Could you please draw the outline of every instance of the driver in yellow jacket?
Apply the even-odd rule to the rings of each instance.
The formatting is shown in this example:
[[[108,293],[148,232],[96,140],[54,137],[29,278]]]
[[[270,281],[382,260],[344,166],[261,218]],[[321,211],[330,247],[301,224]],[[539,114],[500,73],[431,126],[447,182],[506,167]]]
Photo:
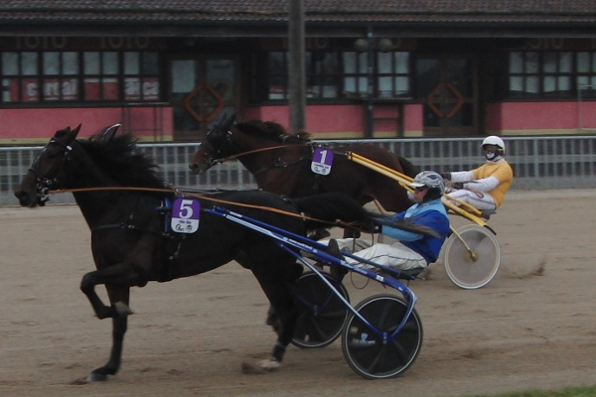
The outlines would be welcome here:
[[[501,205],[513,179],[513,172],[511,167],[508,162],[504,159],[505,145],[502,139],[496,136],[488,136],[482,143],[482,147],[485,153],[486,163],[479,167],[470,171],[448,172],[440,175],[446,180],[451,182],[452,189],[448,194],[452,197],[469,204],[480,210],[487,211],[485,210],[493,211]],[[444,196],[443,200],[448,200]],[[454,200],[454,204],[459,205]]]

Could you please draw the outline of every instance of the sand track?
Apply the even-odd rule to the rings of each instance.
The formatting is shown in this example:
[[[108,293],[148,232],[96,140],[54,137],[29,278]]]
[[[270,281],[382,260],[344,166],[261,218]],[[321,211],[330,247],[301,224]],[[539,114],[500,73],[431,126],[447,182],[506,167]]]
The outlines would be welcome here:
[[[111,336],[111,321],[95,319],[88,302],[78,288],[83,273],[93,270],[87,228],[76,206],[58,206],[34,209],[1,208],[0,311],[0,396],[80,396],[302,396],[399,395],[408,397],[492,393],[530,388],[552,388],[596,383],[596,329],[594,319],[596,287],[594,207],[596,192],[591,190],[534,192],[512,192],[490,224],[497,231],[503,254],[501,270],[488,286],[471,292],[452,286],[440,264],[434,264],[429,280],[410,283],[419,298],[417,308],[423,323],[425,337],[421,353],[411,369],[398,379],[367,382],[351,371],[343,357],[339,341],[324,349],[306,350],[290,347],[280,372],[260,375],[242,375],[241,362],[267,356],[274,343],[274,334],[264,323],[267,301],[249,272],[232,263],[205,275],[132,290],[131,308],[135,311],[129,322],[121,372],[103,384],[71,385],[107,360]],[[353,303],[373,293],[390,292],[372,284],[360,291],[346,281]],[[354,279],[355,285],[363,285],[363,279]]]

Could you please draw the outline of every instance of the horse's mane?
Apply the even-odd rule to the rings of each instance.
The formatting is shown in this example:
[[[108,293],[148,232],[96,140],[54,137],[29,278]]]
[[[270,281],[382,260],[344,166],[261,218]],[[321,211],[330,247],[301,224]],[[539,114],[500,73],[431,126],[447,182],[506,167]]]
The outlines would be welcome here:
[[[122,186],[136,187],[164,188],[165,184],[163,180],[158,176],[158,167],[150,157],[143,153],[137,152],[136,139],[130,134],[124,134],[105,139],[99,135],[95,135],[85,140],[78,140],[79,143],[85,150],[102,168],[107,173]]]
[[[282,125],[271,121],[255,120],[237,123],[236,122],[235,127],[242,132],[251,135],[284,143],[304,143],[310,141],[311,137],[309,133],[302,131],[292,134],[287,132]]]
[[[419,173],[419,171],[418,167],[406,159],[400,156],[397,156],[402,167],[404,175],[405,174],[413,178],[414,177]]]

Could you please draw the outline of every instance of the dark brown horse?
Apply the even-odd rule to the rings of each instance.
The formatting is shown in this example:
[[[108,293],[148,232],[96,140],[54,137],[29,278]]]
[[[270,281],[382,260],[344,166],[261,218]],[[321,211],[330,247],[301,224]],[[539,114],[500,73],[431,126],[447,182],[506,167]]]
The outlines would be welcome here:
[[[342,192],[356,199],[363,205],[375,199],[388,211],[399,212],[408,208],[412,203],[407,197],[406,190],[396,181],[347,159],[345,153],[354,152],[390,168],[412,177],[417,173],[416,167],[406,160],[380,147],[368,144],[356,144],[331,148],[334,156],[330,171],[327,175],[315,174],[312,169],[313,154],[319,146],[310,140],[310,135],[306,133],[288,134],[282,126],[276,123],[257,120],[233,124],[234,120],[233,116],[213,128],[207,135],[189,165],[190,169],[195,173],[201,174],[217,163],[230,158],[237,158],[256,179],[258,187],[264,190],[294,198],[329,192]]]
[[[201,211],[200,227],[194,233],[181,235],[167,230],[168,204],[177,197],[156,174],[156,166],[150,159],[136,150],[133,138],[129,135],[113,136],[115,130],[84,140],[76,140],[79,128],[58,131],[37,157],[15,193],[22,206],[33,207],[43,203],[48,189],[71,189],[91,232],[92,253],[97,270],[86,274],[81,281],[81,290],[87,296],[96,315],[99,319],[111,318],[113,325],[111,354],[107,363],[91,372],[87,379],[91,381],[105,380],[120,369],[123,340],[126,331],[131,287],[143,287],[150,281],[163,282],[207,272],[234,260],[252,271],[279,318],[280,326],[271,358],[260,363],[266,368],[278,367],[287,346],[293,336],[298,313],[292,290],[293,284],[303,270],[291,253],[267,236],[208,212]],[[293,233],[304,236],[308,229],[321,227],[320,222],[306,221],[300,216],[292,216],[263,209],[270,208],[297,215],[305,212],[320,220],[371,221],[371,215],[354,200],[344,195],[323,195],[291,200],[264,191],[243,191],[198,197],[202,209],[218,205]],[[108,293],[109,305],[105,305],[94,289],[99,285],[104,285]],[[66,241],[64,246],[55,247],[69,253]],[[188,205],[185,209],[187,214],[193,207]]]

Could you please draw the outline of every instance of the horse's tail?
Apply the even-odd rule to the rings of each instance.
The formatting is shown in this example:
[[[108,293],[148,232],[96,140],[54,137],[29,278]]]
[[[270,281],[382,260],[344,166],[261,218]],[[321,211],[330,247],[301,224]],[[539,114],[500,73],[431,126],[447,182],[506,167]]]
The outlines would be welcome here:
[[[398,158],[404,174],[411,177],[415,177],[419,172],[418,167],[416,166],[408,160],[400,156],[397,156]]]
[[[429,228],[417,225],[404,219],[398,219],[387,217],[382,217],[377,213],[369,211],[364,208],[353,198],[343,193],[327,193],[323,194],[294,199],[292,199],[298,211],[302,213],[310,219],[305,219],[305,225],[308,230],[337,226],[337,221],[341,221],[345,223],[350,223],[356,229],[364,231],[372,231],[376,225],[386,225],[408,231],[436,236],[436,232]]]

